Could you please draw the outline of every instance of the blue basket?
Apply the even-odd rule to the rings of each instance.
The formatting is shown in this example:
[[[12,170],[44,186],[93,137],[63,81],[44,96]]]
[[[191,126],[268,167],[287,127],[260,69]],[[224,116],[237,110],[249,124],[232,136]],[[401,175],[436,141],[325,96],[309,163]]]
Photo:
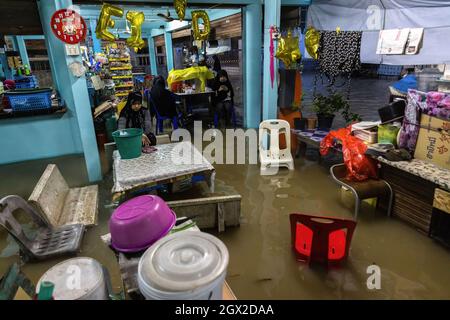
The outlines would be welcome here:
[[[52,107],[51,96],[52,90],[47,88],[46,90],[30,91],[23,91],[25,92],[16,91],[5,93],[8,98],[13,112],[49,109]]]
[[[38,81],[35,76],[14,76],[15,84],[16,89],[33,89],[39,87],[39,85]]]

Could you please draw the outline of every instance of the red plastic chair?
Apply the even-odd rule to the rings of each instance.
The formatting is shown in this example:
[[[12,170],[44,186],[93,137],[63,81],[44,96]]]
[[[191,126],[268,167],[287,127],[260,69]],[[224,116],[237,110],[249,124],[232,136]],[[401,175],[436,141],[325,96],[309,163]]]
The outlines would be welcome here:
[[[297,260],[305,262],[309,264],[311,261],[325,263],[329,266],[337,265],[347,258],[353,233],[356,226],[356,222],[352,220],[324,217],[313,216],[302,214],[290,214],[292,248],[296,254]]]

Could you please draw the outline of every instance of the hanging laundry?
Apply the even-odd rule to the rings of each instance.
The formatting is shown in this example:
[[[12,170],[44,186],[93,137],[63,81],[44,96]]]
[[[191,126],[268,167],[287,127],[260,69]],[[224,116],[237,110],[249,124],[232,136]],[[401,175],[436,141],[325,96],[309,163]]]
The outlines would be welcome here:
[[[360,51],[362,32],[356,31],[342,31],[338,33],[335,31],[320,31],[320,43],[318,60],[321,71],[330,78],[331,82],[334,82],[334,80],[337,76],[345,74],[350,75],[351,73],[360,69]]]

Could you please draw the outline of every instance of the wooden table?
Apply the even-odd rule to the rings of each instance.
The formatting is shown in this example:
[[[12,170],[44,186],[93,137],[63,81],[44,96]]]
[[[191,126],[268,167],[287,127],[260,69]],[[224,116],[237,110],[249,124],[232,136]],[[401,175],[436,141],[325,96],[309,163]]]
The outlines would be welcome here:
[[[181,142],[166,144],[156,146],[157,151],[150,154],[143,154],[138,158],[126,160],[122,160],[118,151],[114,151],[113,156],[113,179],[114,183],[112,191],[113,195],[113,201],[118,200],[130,193],[154,190],[161,186],[191,179],[195,177],[200,181],[203,179],[209,186],[212,192],[214,192],[215,169],[203,155],[193,146],[191,142]],[[178,157],[175,153],[180,150],[190,150],[192,155],[191,159],[199,159],[202,161],[187,163],[175,163],[172,156]]]
[[[329,132],[321,130],[299,130],[291,129],[292,132],[297,138],[298,143],[295,157],[298,158],[301,154],[305,155],[307,146],[310,146],[318,149],[319,163],[320,163],[322,158],[320,152],[320,144],[323,139]],[[341,152],[341,150],[337,148],[332,148],[333,150]]]

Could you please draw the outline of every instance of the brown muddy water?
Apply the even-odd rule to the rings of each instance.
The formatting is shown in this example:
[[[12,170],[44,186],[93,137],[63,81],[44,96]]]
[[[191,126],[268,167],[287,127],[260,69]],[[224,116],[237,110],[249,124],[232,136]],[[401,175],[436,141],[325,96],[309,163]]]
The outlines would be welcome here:
[[[327,163],[322,164],[302,158],[296,160],[295,172],[282,171],[276,176],[260,177],[258,165],[216,165],[216,194],[238,193],[242,195],[242,219],[240,227],[227,229],[225,233],[218,235],[228,247],[230,258],[227,281],[239,299],[450,299],[450,251],[396,218],[387,218],[383,212],[378,212],[368,205],[364,206],[359,216],[348,262],[338,269],[328,270],[319,266],[308,267],[296,261],[290,246],[289,214],[294,212],[351,218],[352,210],[341,201],[339,188],[329,177]],[[0,166],[0,197],[10,194],[18,194],[27,199],[47,163],[56,163],[71,186],[81,186],[87,181],[83,157],[67,157],[54,160],[44,160]],[[120,275],[114,254],[101,242],[100,236],[108,232],[108,220],[113,210],[110,206],[111,175],[107,174],[100,185],[99,225],[89,230],[85,235],[80,256],[88,256],[96,259],[110,270],[115,291],[121,291]],[[0,274],[4,273],[10,264],[18,260],[16,244],[4,231],[0,231]],[[67,258],[61,258],[43,262],[26,264],[22,267],[24,272],[35,284],[42,274],[53,265]],[[367,267],[376,263],[381,269],[381,290],[371,290],[367,288]],[[204,192],[205,188],[196,187],[187,196]]]

